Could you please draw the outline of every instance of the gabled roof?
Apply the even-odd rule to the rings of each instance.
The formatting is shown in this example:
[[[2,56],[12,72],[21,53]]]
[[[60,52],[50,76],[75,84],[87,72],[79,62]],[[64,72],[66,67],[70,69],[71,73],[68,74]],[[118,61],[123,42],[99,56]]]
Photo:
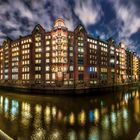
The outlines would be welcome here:
[[[80,31],[83,30],[84,32],[88,32],[84,29],[86,28],[81,24],[79,24],[75,29],[74,31],[78,31],[76,30]]]
[[[37,24],[34,28],[32,32],[32,33],[37,32],[45,32],[45,29],[39,24]]]

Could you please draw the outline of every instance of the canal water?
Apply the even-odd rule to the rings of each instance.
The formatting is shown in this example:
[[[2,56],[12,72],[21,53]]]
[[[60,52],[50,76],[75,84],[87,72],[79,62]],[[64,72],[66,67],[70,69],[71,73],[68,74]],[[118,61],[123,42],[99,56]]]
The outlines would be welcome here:
[[[103,93],[100,95],[98,97],[96,92],[96,96],[78,96],[74,97],[70,96],[38,96],[29,95],[21,93],[15,93],[3,91],[0,91],[0,130],[2,131],[12,138],[16,140],[79,140],[134,140],[140,130],[140,91],[137,87],[132,89],[126,90],[109,93]]]

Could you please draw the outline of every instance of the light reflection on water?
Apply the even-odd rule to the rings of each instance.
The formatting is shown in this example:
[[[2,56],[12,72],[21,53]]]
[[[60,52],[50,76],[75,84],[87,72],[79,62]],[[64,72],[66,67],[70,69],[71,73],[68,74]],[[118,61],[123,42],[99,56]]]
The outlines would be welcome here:
[[[80,97],[76,98],[72,97],[41,97],[29,96],[29,99],[22,95],[16,96],[13,94],[8,95],[0,92],[0,121],[0,128],[9,135],[15,139],[36,140],[99,140],[126,139],[130,138],[129,135],[132,131],[131,138],[135,138],[139,130],[140,132],[140,95],[138,90],[133,90],[125,93],[118,93],[103,95],[99,97]],[[7,124],[11,125],[11,129],[8,129]],[[135,130],[135,133],[132,132]]]

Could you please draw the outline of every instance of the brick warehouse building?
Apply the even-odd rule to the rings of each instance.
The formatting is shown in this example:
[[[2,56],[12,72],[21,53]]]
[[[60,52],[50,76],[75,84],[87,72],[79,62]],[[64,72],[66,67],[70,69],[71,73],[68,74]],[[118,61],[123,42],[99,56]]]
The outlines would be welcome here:
[[[121,43],[117,46],[114,40],[110,38],[109,40],[104,41],[99,38],[97,38],[90,36],[82,25],[78,25],[73,32],[68,30],[69,29],[65,26],[64,19],[58,18],[55,22],[53,27],[51,31],[47,32],[45,30],[41,25],[36,25],[31,34],[23,37],[21,35],[18,39],[14,40],[9,38],[5,39],[1,48],[0,49],[0,84],[2,85],[11,86],[41,88],[55,88],[64,87],[75,88],[103,86],[120,84],[130,82],[137,82],[139,78],[139,63],[140,59],[136,54],[128,51],[124,43]],[[129,69],[126,68],[129,67]]]

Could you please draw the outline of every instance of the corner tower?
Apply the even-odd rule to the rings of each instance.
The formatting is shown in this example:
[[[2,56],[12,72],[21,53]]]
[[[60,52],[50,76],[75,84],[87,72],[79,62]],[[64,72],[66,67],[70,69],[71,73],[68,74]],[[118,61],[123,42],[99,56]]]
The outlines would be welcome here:
[[[61,86],[67,82],[68,72],[68,45],[67,41],[68,31],[65,25],[65,23],[63,19],[59,18],[54,22],[54,26],[53,26],[51,34],[52,38],[52,69],[51,67],[52,71],[52,77],[56,82],[57,86]]]

